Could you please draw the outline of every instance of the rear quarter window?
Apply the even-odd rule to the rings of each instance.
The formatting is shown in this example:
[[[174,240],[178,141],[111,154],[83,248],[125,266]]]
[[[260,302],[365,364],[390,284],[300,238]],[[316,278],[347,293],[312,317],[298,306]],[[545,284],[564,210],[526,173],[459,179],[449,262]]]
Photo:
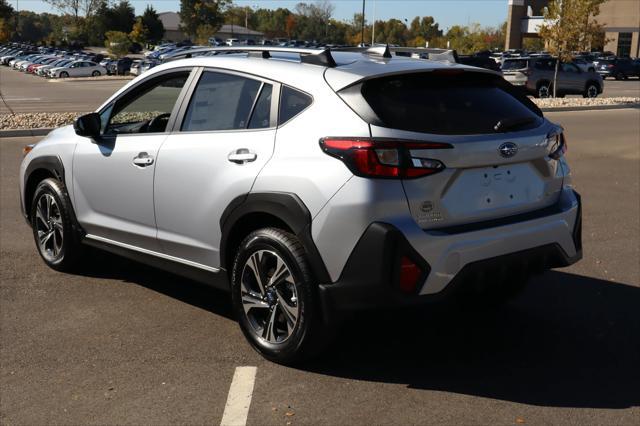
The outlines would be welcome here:
[[[312,104],[313,99],[307,94],[287,86],[282,87],[279,109],[278,125],[281,125],[287,122],[299,114]]]
[[[435,72],[427,72],[385,77],[367,81],[362,85],[362,95],[385,127],[401,130],[435,134],[455,134],[459,135],[495,133],[496,123],[514,120],[527,122],[516,129],[523,130],[538,127],[542,122],[542,112],[523,94],[519,94],[514,87],[500,77],[493,74],[472,72],[465,72],[461,74],[439,74]]]

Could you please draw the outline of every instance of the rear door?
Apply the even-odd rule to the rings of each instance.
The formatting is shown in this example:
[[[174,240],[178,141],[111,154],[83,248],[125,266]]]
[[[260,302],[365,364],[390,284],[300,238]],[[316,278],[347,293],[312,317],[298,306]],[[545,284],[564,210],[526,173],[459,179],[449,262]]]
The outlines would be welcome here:
[[[544,208],[557,202],[563,179],[558,161],[549,158],[547,136],[552,126],[542,118],[538,109],[525,97],[513,91],[501,78],[487,74],[465,72],[460,74],[444,72],[399,75],[376,79],[365,83],[361,91],[380,121],[371,127],[372,137],[401,140],[449,143],[452,149],[413,149],[411,153],[412,161],[440,160],[446,168],[442,172],[416,179],[405,179],[403,183],[412,214],[422,227],[431,229],[483,221]]]
[[[586,80],[584,74],[575,64],[569,63],[562,63],[561,68],[561,73],[558,74],[561,81],[560,88],[566,93],[581,93],[584,91],[586,84]]]
[[[167,139],[160,151],[154,186],[156,216],[159,242],[163,253],[188,262],[194,266],[207,269],[219,268],[220,219],[225,209],[250,191],[257,175],[273,154],[277,113],[277,99],[280,88],[279,84],[251,76],[215,69],[205,69],[196,80],[189,100],[184,102],[173,132]]]

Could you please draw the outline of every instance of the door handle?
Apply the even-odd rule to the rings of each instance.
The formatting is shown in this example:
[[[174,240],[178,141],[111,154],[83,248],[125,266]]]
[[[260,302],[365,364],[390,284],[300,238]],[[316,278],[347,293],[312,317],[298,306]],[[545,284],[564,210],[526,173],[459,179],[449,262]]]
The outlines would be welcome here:
[[[235,163],[240,164],[244,164],[248,162],[254,162],[257,158],[257,153],[252,152],[245,148],[235,150],[228,155],[228,160]]]
[[[146,167],[152,165],[154,161],[154,158],[146,152],[140,152],[137,156],[133,158],[133,164],[140,167]]]

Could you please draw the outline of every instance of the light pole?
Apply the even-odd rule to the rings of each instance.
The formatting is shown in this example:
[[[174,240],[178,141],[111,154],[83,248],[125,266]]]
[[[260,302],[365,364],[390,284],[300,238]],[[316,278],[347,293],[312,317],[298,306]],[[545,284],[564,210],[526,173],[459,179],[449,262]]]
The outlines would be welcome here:
[[[372,38],[371,45],[373,46],[375,43],[375,32],[376,14],[376,0],[374,0],[373,18],[372,29]]]
[[[362,5],[362,14],[361,33],[361,46],[364,47],[364,38],[365,18],[365,1],[367,0],[363,0]]]

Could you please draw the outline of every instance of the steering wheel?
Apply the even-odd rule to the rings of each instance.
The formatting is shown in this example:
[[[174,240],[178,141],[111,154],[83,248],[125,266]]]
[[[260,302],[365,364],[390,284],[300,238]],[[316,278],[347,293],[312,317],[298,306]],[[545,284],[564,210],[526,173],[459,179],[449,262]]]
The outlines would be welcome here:
[[[171,114],[172,113],[163,113],[153,118],[149,123],[147,127],[147,132],[150,133],[159,132],[163,132],[166,128],[167,123],[168,125],[168,120]]]

